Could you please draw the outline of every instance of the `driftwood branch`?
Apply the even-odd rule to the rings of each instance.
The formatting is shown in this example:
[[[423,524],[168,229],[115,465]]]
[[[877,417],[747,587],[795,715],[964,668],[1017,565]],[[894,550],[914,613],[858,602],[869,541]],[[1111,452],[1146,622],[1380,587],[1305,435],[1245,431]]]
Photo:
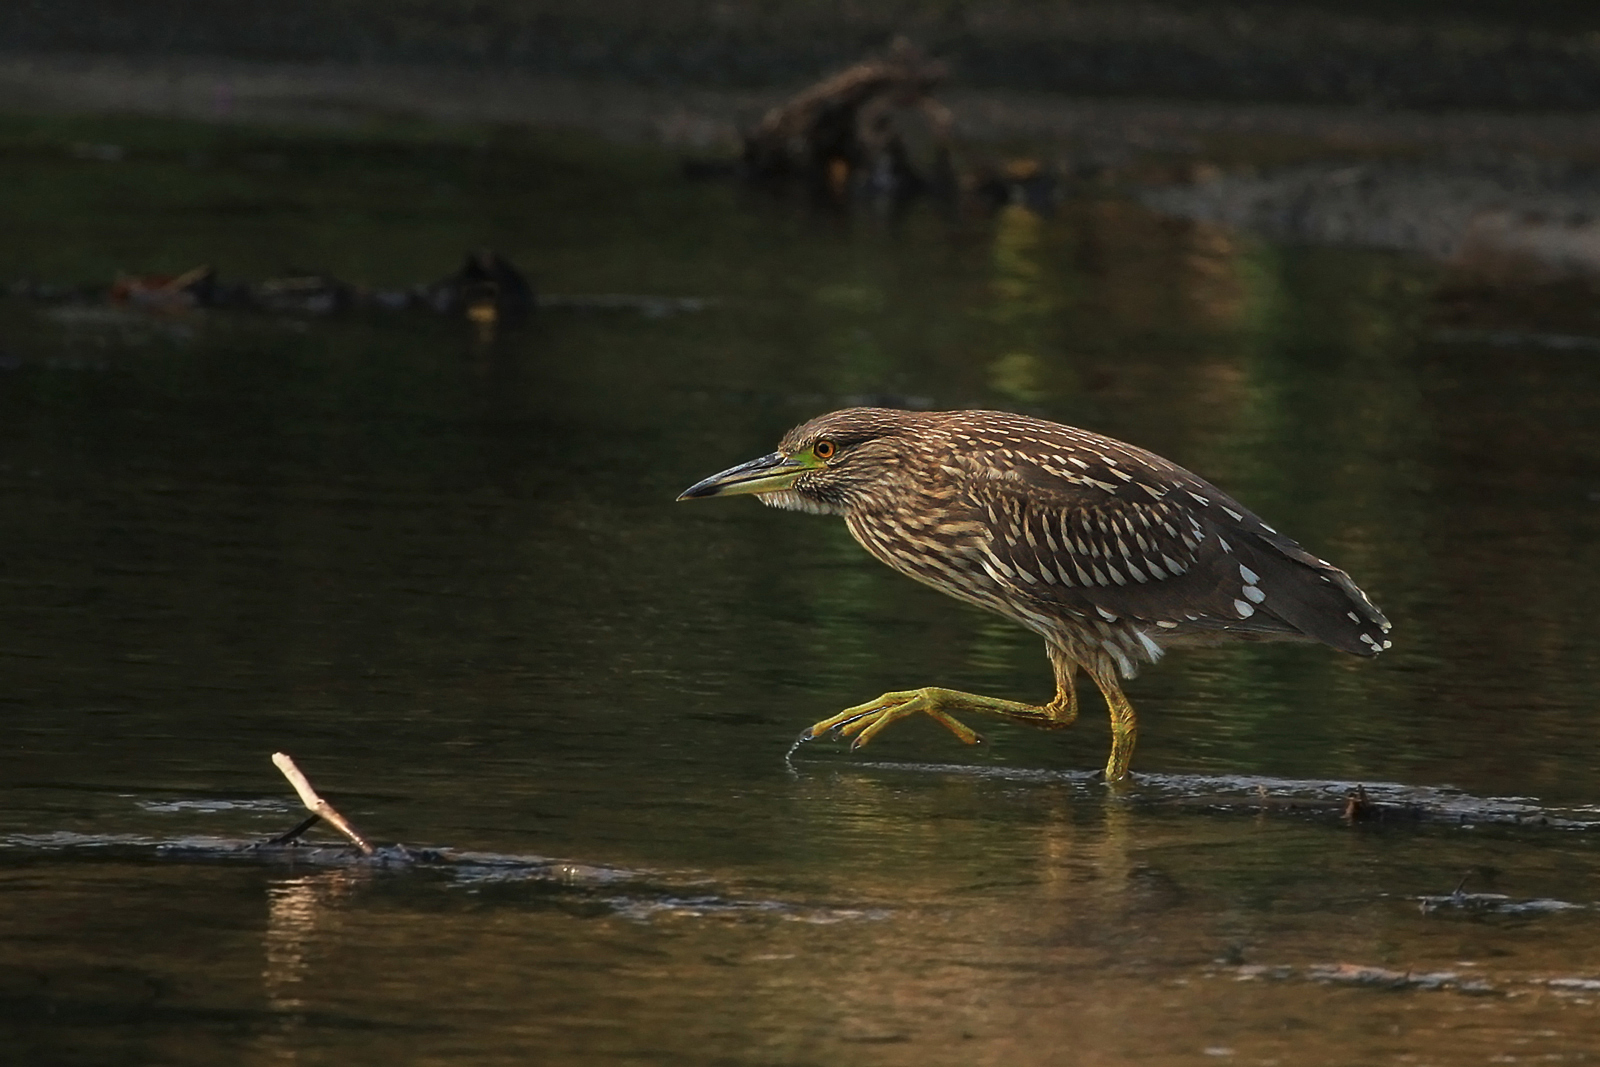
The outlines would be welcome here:
[[[277,844],[292,841],[311,826],[319,819],[328,823],[343,834],[366,856],[374,855],[375,850],[334,808],[319,796],[288,754],[280,752],[272,755],[272,761],[293,787],[313,817],[273,842]]]
[[[912,168],[898,119],[902,113],[920,110],[940,148],[946,147],[952,123],[951,113],[931,97],[933,89],[946,75],[945,65],[929,58],[904,38],[897,38],[885,54],[868,58],[809,87],[785,103],[768,111],[758,125],[744,134],[743,165],[746,179],[759,184],[792,177],[806,181],[816,192],[842,199],[857,178],[872,174],[903,194],[925,188],[929,182]]]

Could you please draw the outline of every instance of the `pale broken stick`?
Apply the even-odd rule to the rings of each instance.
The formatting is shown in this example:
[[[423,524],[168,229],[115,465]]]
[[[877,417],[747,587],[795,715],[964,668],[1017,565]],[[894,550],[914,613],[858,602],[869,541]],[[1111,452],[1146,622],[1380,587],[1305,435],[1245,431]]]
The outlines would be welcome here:
[[[327,822],[349,839],[365,856],[372,856],[375,850],[334,808],[319,796],[288,754],[277,752],[272,757],[272,762],[283,774],[296,791],[306,808],[312,813],[312,817],[281,837],[273,840],[271,844],[285,844],[295,839],[319,819]]]

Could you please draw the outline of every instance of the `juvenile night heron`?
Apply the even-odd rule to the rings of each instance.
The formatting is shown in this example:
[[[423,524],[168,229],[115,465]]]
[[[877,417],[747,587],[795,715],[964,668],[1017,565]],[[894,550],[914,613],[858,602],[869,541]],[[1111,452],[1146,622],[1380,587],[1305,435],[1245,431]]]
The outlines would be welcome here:
[[[802,741],[836,730],[859,748],[900,718],[925,713],[969,745],[982,739],[952,712],[983,713],[1051,730],[1070,725],[1078,715],[1074,678],[1080,666],[1093,679],[1109,705],[1113,745],[1104,772],[1110,782],[1125,778],[1136,737],[1135,712],[1118,684],[1171,645],[1230,637],[1319,641],[1343,651],[1370,657],[1389,647],[1389,622],[1345,572],[1304,550],[1215,486],[1153,453],[1089,431],[1015,414],[989,411],[916,412],[853,407],[820,416],[788,432],[775,452],[707,478],[680,494],[683,499],[753,493],[770,506],[842,516],[855,540],[886,565],[949,595],[998,613],[1043,636],[1056,679],[1055,699],[1039,706],[935,687],[887,693],[808,727]]]

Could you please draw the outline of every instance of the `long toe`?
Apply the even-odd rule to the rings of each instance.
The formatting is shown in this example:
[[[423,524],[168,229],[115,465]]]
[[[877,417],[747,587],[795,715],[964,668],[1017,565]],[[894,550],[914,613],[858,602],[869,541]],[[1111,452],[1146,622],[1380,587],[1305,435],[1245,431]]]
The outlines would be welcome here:
[[[963,744],[976,745],[985,743],[985,738],[980,734],[945,712],[935,709],[931,709],[926,712],[930,717],[955,735]]]
[[[885,709],[874,714],[871,718],[852,725],[842,733],[858,733],[852,745],[852,750],[858,749],[868,743],[891,724],[901,719],[920,713],[933,711],[926,696],[920,693],[912,699],[892,708]]]
[[[845,709],[837,714],[814,724],[807,731],[813,739],[831,731],[838,731],[861,719],[885,708],[894,706],[904,695],[893,693],[887,693],[873,700]]]

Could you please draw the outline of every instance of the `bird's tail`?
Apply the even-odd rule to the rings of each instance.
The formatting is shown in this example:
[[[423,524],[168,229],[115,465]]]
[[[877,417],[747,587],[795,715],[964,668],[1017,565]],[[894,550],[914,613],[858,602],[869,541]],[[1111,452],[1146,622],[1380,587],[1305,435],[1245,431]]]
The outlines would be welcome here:
[[[1259,610],[1274,616],[1298,632],[1330,646],[1353,654],[1373,656],[1390,646],[1390,622],[1346,572],[1309,553],[1287,538],[1275,542],[1251,533],[1241,540],[1252,542],[1242,554],[1251,567],[1262,572],[1261,588],[1271,591]]]

